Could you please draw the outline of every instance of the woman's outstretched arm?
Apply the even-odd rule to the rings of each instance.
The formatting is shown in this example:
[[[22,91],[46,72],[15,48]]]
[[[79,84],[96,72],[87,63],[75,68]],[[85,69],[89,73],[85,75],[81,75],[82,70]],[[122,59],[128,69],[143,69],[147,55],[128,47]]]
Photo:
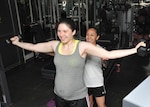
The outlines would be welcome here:
[[[54,52],[56,45],[60,42],[58,41],[52,41],[40,43],[34,44],[33,43],[21,42],[19,41],[19,37],[18,36],[14,36],[14,38],[13,36],[10,40],[13,42],[11,43],[19,47],[30,51],[39,52],[43,53]]]
[[[145,46],[144,47],[147,45],[143,42],[141,42],[136,45],[136,47],[129,49],[122,49],[109,51],[103,48],[95,46],[91,44],[86,42],[82,42],[81,44],[81,48],[84,50],[81,52],[81,55],[90,54],[94,56],[96,56],[106,60],[107,59],[114,59],[123,57],[137,53],[137,49],[141,46]]]

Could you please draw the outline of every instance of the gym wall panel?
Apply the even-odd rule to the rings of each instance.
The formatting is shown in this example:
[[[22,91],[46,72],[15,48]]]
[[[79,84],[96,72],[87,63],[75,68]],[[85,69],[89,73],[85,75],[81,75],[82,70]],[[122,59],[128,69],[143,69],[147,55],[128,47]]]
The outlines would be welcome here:
[[[7,36],[3,37],[1,37],[0,40],[0,51],[2,59],[1,59],[3,63],[3,65],[6,71],[10,69],[15,66],[19,65],[21,62],[21,58],[20,60],[21,56],[20,58],[21,52],[21,50],[15,46],[11,44],[7,44],[6,41],[7,38],[10,38]]]
[[[0,59],[1,60],[2,60],[4,68],[6,71],[14,66],[15,66],[21,63],[21,58],[22,60],[21,56],[22,57],[20,49],[15,46],[11,45],[13,44],[8,44],[6,43],[6,39],[11,39],[9,38],[16,34],[19,34],[19,31],[18,26],[16,13],[14,0],[0,0],[0,51],[2,59]]]
[[[8,35],[12,35],[16,33],[17,31],[18,33],[17,28],[17,22],[16,24],[17,20],[16,21],[17,17],[16,19],[15,9],[14,2],[10,2],[6,0],[1,0],[0,3],[0,37],[6,36]]]

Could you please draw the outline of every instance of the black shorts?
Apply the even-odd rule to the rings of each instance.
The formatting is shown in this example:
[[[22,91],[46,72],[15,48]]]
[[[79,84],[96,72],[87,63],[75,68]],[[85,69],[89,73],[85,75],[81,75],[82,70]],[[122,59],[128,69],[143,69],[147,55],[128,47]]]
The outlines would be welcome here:
[[[55,96],[55,103],[56,107],[88,107],[88,103],[87,102],[86,97],[82,99],[76,100],[67,100],[63,99],[56,95]]]
[[[88,88],[88,94],[90,95],[94,95],[92,96],[98,97],[105,96],[106,95],[106,91],[104,86],[100,86],[102,87],[92,87]]]

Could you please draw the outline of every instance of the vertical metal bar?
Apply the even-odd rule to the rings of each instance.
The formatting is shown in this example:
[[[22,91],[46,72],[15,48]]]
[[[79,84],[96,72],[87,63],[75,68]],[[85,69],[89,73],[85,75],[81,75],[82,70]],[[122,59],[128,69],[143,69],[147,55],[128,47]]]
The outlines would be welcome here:
[[[80,0],[78,0],[78,18],[79,30],[79,37],[81,37],[81,25],[80,27],[81,23],[80,25],[81,21],[81,15],[80,4]]]
[[[42,5],[42,9],[43,15],[43,20],[44,22],[43,21],[45,27],[46,25],[46,19],[45,6],[45,1],[43,0],[41,1]]]
[[[17,18],[19,31],[19,34],[22,34],[20,22],[20,18],[18,14],[19,14],[18,11],[16,0],[14,1],[15,7]],[[8,0],[8,3],[11,17],[13,28],[14,33],[16,33],[16,29],[14,28],[16,28],[14,23],[14,19],[12,11],[11,3],[10,0]],[[21,61],[20,56],[19,59],[19,61]],[[19,57],[20,55],[18,54]],[[18,50],[17,49],[17,51],[18,51]]]
[[[14,34],[16,30],[15,29],[14,21],[12,11],[10,0],[8,0],[8,4],[10,13],[12,23]]]
[[[29,0],[29,6],[31,19],[31,23],[35,22],[34,21],[33,17],[32,4],[31,0]]]
[[[87,30],[89,27],[89,23],[88,10],[88,0],[86,0],[86,26]]]
[[[49,11],[48,16],[50,24],[50,28],[51,30],[51,25],[54,21],[53,20],[53,7],[52,9],[53,5],[53,2],[52,4],[53,0],[50,0],[49,3],[48,8],[49,6]]]
[[[41,6],[40,1],[42,0],[37,0],[38,4],[39,17],[40,23],[43,28],[42,23],[43,25],[42,21],[43,23],[42,18]]]
[[[10,95],[9,91],[6,77],[4,68],[2,59],[1,54],[0,52],[0,83],[2,91],[3,100],[7,107],[8,107],[12,104],[11,101]]]
[[[93,22],[95,27],[96,19],[96,8],[97,8],[96,4],[96,0],[92,1],[95,3],[93,3],[94,7],[93,5],[94,9],[94,21]]]
[[[15,6],[17,18],[18,25],[19,29],[19,33],[22,34],[21,26],[19,13],[18,8],[17,2],[18,1],[14,0],[15,4]]]
[[[17,0],[14,0],[15,4],[15,6],[17,17],[18,25],[19,29],[19,33],[22,34],[22,32],[20,20],[19,12],[17,2]],[[22,49],[24,60],[25,64],[26,62],[26,58],[25,60],[26,54],[25,56],[25,51],[26,50]]]
[[[57,21],[59,21],[59,9],[58,0],[55,0],[57,12]]]
[[[52,14],[54,21],[53,25],[54,24],[56,24],[56,19],[55,6],[55,1],[52,0],[53,10],[53,16]],[[55,39],[57,39],[57,33],[55,31]],[[58,5],[58,4],[57,3],[57,5]],[[52,27],[52,29],[53,29],[53,28]]]
[[[134,15],[135,7],[133,6],[131,6],[131,28],[132,32],[131,30],[131,35],[133,35],[134,25],[134,17],[135,13]],[[130,36],[130,40],[133,41],[134,37],[133,39],[133,36]],[[131,43],[130,41],[130,45],[131,47]]]
[[[56,22],[56,18],[55,9],[55,5],[54,0],[52,0],[53,9],[52,7],[53,11],[53,13],[54,25]]]

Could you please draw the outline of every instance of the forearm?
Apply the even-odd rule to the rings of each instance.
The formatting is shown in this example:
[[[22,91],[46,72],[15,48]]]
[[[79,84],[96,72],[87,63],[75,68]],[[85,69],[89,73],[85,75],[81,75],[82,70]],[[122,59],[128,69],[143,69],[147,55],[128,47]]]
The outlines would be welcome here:
[[[37,51],[35,50],[34,49],[34,44],[30,43],[22,42],[16,42],[18,43],[14,44],[15,45],[26,50],[33,51]]]

